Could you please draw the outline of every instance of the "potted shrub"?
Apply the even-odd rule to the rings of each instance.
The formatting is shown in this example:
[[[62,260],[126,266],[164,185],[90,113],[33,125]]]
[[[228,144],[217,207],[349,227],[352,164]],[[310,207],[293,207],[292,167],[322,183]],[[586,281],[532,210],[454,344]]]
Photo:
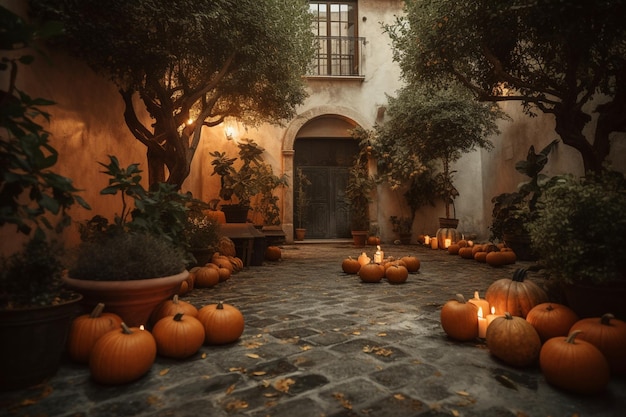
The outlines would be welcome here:
[[[492,224],[490,228],[492,241],[504,241],[505,244],[513,249],[519,259],[524,260],[534,259],[530,246],[530,237],[526,226],[534,218],[537,202],[542,192],[542,186],[548,181],[548,177],[541,173],[548,162],[548,156],[552,150],[556,148],[559,140],[554,140],[542,149],[539,153],[535,153],[534,146],[530,146],[525,160],[518,161],[515,165],[515,169],[529,178],[529,180],[518,185],[518,191],[510,193],[503,193],[493,198]]]
[[[190,260],[189,266],[193,266],[204,265],[210,261],[212,256],[216,250],[220,237],[220,225],[217,219],[204,214],[203,209],[203,205],[194,204],[189,210],[186,225],[184,229],[184,233],[185,243],[193,259]]]
[[[110,156],[110,164],[102,164],[110,176],[109,186],[100,191],[104,195],[120,195],[122,209],[111,224],[104,217],[96,216],[83,228],[82,239],[68,272],[63,278],[66,285],[82,294],[85,311],[91,311],[98,302],[104,302],[108,310],[119,315],[130,326],[147,325],[149,317],[156,305],[177,293],[181,282],[188,277],[186,252],[189,244],[185,237],[185,229],[188,216],[187,204],[191,201],[191,196],[180,194],[169,184],[161,184],[148,191],[141,186],[141,171],[136,163],[125,168],[121,168],[116,157]],[[125,199],[132,195],[132,204]]]
[[[0,70],[11,72],[7,87],[0,89],[0,223],[4,240],[25,243],[23,248],[0,258],[0,373],[0,390],[24,388],[41,382],[55,374],[59,366],[71,320],[78,313],[77,304],[81,298],[78,293],[67,291],[62,285],[61,277],[64,266],[61,259],[63,244],[53,242],[54,235],[72,222],[67,210],[76,204],[89,209],[89,205],[79,196],[71,180],[52,171],[57,161],[57,151],[49,142],[49,136],[40,123],[50,118],[43,108],[54,103],[40,98],[32,98],[16,86],[19,63],[30,63],[33,57],[29,55],[18,56],[17,48],[28,47],[35,41],[36,34],[57,33],[53,26],[41,27],[28,26],[20,17],[0,6],[0,20],[9,27],[0,32],[0,47],[12,47],[14,54],[10,57],[2,57]]]
[[[297,220],[297,226],[295,230],[295,240],[302,240],[305,238],[306,228],[305,229],[307,212],[309,203],[307,192],[307,188],[312,184],[301,168],[297,168],[296,173],[296,178],[294,184],[295,188],[294,192],[295,210],[295,216]]]
[[[567,303],[582,317],[599,317],[605,313],[611,313],[626,320],[626,308],[624,302],[626,296],[626,181],[621,173],[607,172],[600,175],[579,179],[569,176],[554,178],[537,201],[536,216],[528,225],[533,247],[551,282],[564,293]],[[594,300],[595,293],[600,293],[598,300]]]
[[[362,152],[355,159],[353,166],[349,169],[349,174],[345,192],[345,196],[350,208],[350,217],[352,234],[355,246],[364,246],[366,242],[369,229],[369,204],[371,201],[371,193],[375,184],[373,179],[369,174],[367,163],[367,155]]]

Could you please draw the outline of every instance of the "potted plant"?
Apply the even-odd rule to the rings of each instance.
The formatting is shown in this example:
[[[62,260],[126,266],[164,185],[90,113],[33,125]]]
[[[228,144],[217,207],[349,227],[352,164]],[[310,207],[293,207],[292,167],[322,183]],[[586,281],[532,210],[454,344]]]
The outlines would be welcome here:
[[[189,243],[185,238],[185,230],[188,214],[189,195],[180,194],[169,184],[160,184],[147,191],[141,185],[141,171],[136,163],[124,168],[120,167],[117,157],[111,156],[109,164],[100,163],[111,177],[108,186],[100,192],[104,195],[120,195],[122,209],[111,224],[101,216],[94,216],[83,229],[82,239],[68,272],[63,278],[66,285],[82,294],[85,310],[90,311],[99,302],[105,303],[108,310],[117,314],[130,326],[148,325],[148,319],[156,305],[174,295],[178,290],[182,281],[188,277],[186,253]],[[132,204],[125,199],[132,195]]]
[[[307,188],[312,184],[301,168],[297,168],[296,172],[296,176],[294,184],[296,188],[294,193],[295,209],[295,216],[297,219],[297,227],[295,230],[295,240],[303,240],[305,236],[306,230],[305,225],[309,201],[307,193]]]
[[[504,241],[507,246],[511,247],[520,260],[530,260],[534,258],[531,252],[529,235],[527,225],[534,218],[537,202],[542,192],[542,186],[547,182],[548,177],[541,173],[548,162],[548,157],[551,151],[556,148],[559,140],[554,140],[536,154],[534,146],[530,146],[525,160],[518,161],[515,165],[516,170],[530,179],[518,185],[518,191],[510,193],[503,193],[493,198],[492,223],[490,227],[491,234],[490,238],[494,241]]]
[[[186,225],[184,231],[185,244],[193,259],[190,260],[189,266],[193,266],[204,265],[210,261],[212,256],[215,252],[220,238],[220,223],[214,218],[204,214],[204,205],[193,204],[190,208],[188,213]]]
[[[6,30],[0,31],[0,48],[11,47],[14,53],[11,57],[2,57],[0,71],[9,70],[8,85],[0,90],[0,223],[5,241],[25,242],[23,248],[0,257],[0,369],[0,391],[24,388],[41,382],[55,374],[59,366],[71,320],[79,312],[77,305],[82,296],[63,288],[61,277],[64,266],[61,257],[64,248],[62,244],[54,241],[53,237],[72,222],[68,209],[76,204],[89,209],[70,179],[51,171],[57,161],[57,151],[49,142],[49,136],[40,123],[51,118],[42,108],[55,103],[41,98],[31,98],[26,92],[18,90],[16,83],[19,65],[31,62],[33,57],[29,55],[17,56],[17,48],[30,47],[38,35],[59,33],[59,29],[52,26],[36,27],[27,25],[19,16],[0,6],[0,21],[7,25]]]
[[[345,192],[345,196],[350,208],[350,219],[353,239],[356,246],[364,246],[366,242],[369,229],[369,204],[371,201],[371,193],[375,184],[373,179],[369,174],[367,163],[367,153],[361,152],[355,159],[353,166],[349,169],[349,174]]]
[[[600,175],[592,175],[579,179],[569,176],[554,178],[537,201],[536,214],[527,226],[539,264],[544,268],[551,282],[563,291],[567,303],[582,317],[599,316],[605,313],[611,313],[626,320],[626,308],[624,302],[626,294],[626,181],[622,173],[606,172]]]
[[[389,217],[392,225],[392,230],[398,234],[399,239],[402,244],[411,244],[412,231],[413,219],[409,217],[399,217],[394,215]]]

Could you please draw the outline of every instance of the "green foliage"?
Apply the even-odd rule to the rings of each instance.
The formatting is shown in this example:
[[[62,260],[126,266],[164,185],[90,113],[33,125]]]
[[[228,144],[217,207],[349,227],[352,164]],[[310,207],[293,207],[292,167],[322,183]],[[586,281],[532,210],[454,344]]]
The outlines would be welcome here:
[[[549,274],[559,282],[578,282],[595,285],[626,280],[626,180],[622,174],[613,172],[591,177],[584,179],[577,179],[571,176],[560,178],[539,197],[537,204],[537,216],[528,226],[532,240],[532,245]]]
[[[459,2],[455,0],[411,0],[405,2],[405,14],[385,28],[393,42],[395,58],[400,64],[404,78],[411,84],[439,87],[448,85],[451,79],[461,83],[471,90],[479,100],[497,102],[508,100],[521,103],[525,111],[531,116],[541,112],[555,116],[556,131],[566,145],[572,146],[581,153],[586,170],[599,170],[610,149],[609,134],[622,130],[623,102],[626,98],[626,28],[622,16],[626,15],[626,0],[588,2],[546,1],[541,2],[477,0]],[[594,112],[598,114],[598,124],[585,136]],[[603,96],[603,105],[593,105],[598,96]]]
[[[216,219],[208,217],[203,214],[202,210],[199,207],[190,209],[184,232],[185,240],[190,249],[201,248],[212,248],[216,247],[220,237],[220,225]]]
[[[345,192],[346,201],[350,207],[351,222],[352,224],[351,228],[358,231],[369,230],[369,204],[371,201],[371,193],[375,186],[375,181],[369,174],[369,170],[367,164],[367,155],[366,148],[361,147],[360,153],[356,156],[352,166],[349,171],[348,179]]]
[[[301,0],[243,0],[236,2],[229,0],[174,0],[166,2],[113,0],[106,2],[95,0],[31,0],[30,5],[35,16],[51,16],[67,25],[62,46],[116,83],[125,102],[125,120],[136,139],[159,151],[147,154],[150,160],[166,165],[170,176],[166,181],[180,186],[188,174],[202,128],[215,126],[223,122],[225,117],[234,117],[251,125],[261,122],[281,123],[295,114],[295,108],[306,99],[304,77],[314,51],[308,2]],[[150,172],[150,184],[165,180],[164,172]],[[137,92],[146,108],[136,108],[132,98]],[[139,116],[146,109],[153,119],[144,124]],[[186,125],[189,118],[195,121],[190,125]]]
[[[518,185],[518,191],[510,193],[503,193],[492,198],[493,207],[492,214],[492,223],[490,227],[491,234],[490,239],[503,241],[503,234],[526,235],[528,232],[526,226],[533,218],[535,214],[537,201],[541,195],[544,187],[548,181],[548,177],[540,173],[548,162],[548,155],[558,145],[558,140],[553,140],[537,154],[532,144],[529,148],[526,159],[516,162],[515,169],[531,179]]]
[[[389,97],[388,119],[385,124],[376,127],[376,139],[371,141],[373,150],[379,159],[379,173],[394,187],[408,180],[411,186],[423,192],[410,191],[405,195],[412,210],[432,201],[433,196],[440,198],[446,206],[446,217],[450,217],[450,207],[458,194],[452,180],[454,172],[449,165],[458,160],[463,154],[479,148],[490,149],[492,145],[487,136],[498,133],[496,120],[504,116],[497,107],[479,103],[472,98],[468,91],[454,84],[438,90],[411,85],[401,89],[396,97]],[[440,165],[439,172],[435,172],[433,167],[435,163]]]

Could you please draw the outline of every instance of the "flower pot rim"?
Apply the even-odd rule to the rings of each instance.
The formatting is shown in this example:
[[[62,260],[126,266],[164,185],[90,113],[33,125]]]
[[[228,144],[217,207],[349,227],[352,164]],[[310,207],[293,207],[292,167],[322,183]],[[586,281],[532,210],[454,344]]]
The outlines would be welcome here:
[[[105,288],[111,290],[116,289],[125,290],[139,288],[143,288],[146,284],[157,285],[166,285],[170,283],[181,282],[187,278],[190,272],[186,269],[177,274],[168,276],[134,280],[118,280],[102,281],[83,279],[73,278],[66,274],[63,275],[62,280],[76,291],[80,292],[81,289],[103,289]]]

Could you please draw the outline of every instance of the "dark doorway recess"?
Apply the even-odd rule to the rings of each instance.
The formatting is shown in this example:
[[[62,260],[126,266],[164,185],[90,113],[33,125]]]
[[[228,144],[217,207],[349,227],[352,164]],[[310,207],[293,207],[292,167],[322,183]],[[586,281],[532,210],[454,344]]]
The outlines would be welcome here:
[[[300,168],[312,184],[306,189],[309,200],[305,226],[307,239],[351,238],[349,207],[345,199],[345,192],[349,169],[358,150],[358,140],[342,138],[301,138],[296,140],[294,147],[295,151],[294,169]]]

